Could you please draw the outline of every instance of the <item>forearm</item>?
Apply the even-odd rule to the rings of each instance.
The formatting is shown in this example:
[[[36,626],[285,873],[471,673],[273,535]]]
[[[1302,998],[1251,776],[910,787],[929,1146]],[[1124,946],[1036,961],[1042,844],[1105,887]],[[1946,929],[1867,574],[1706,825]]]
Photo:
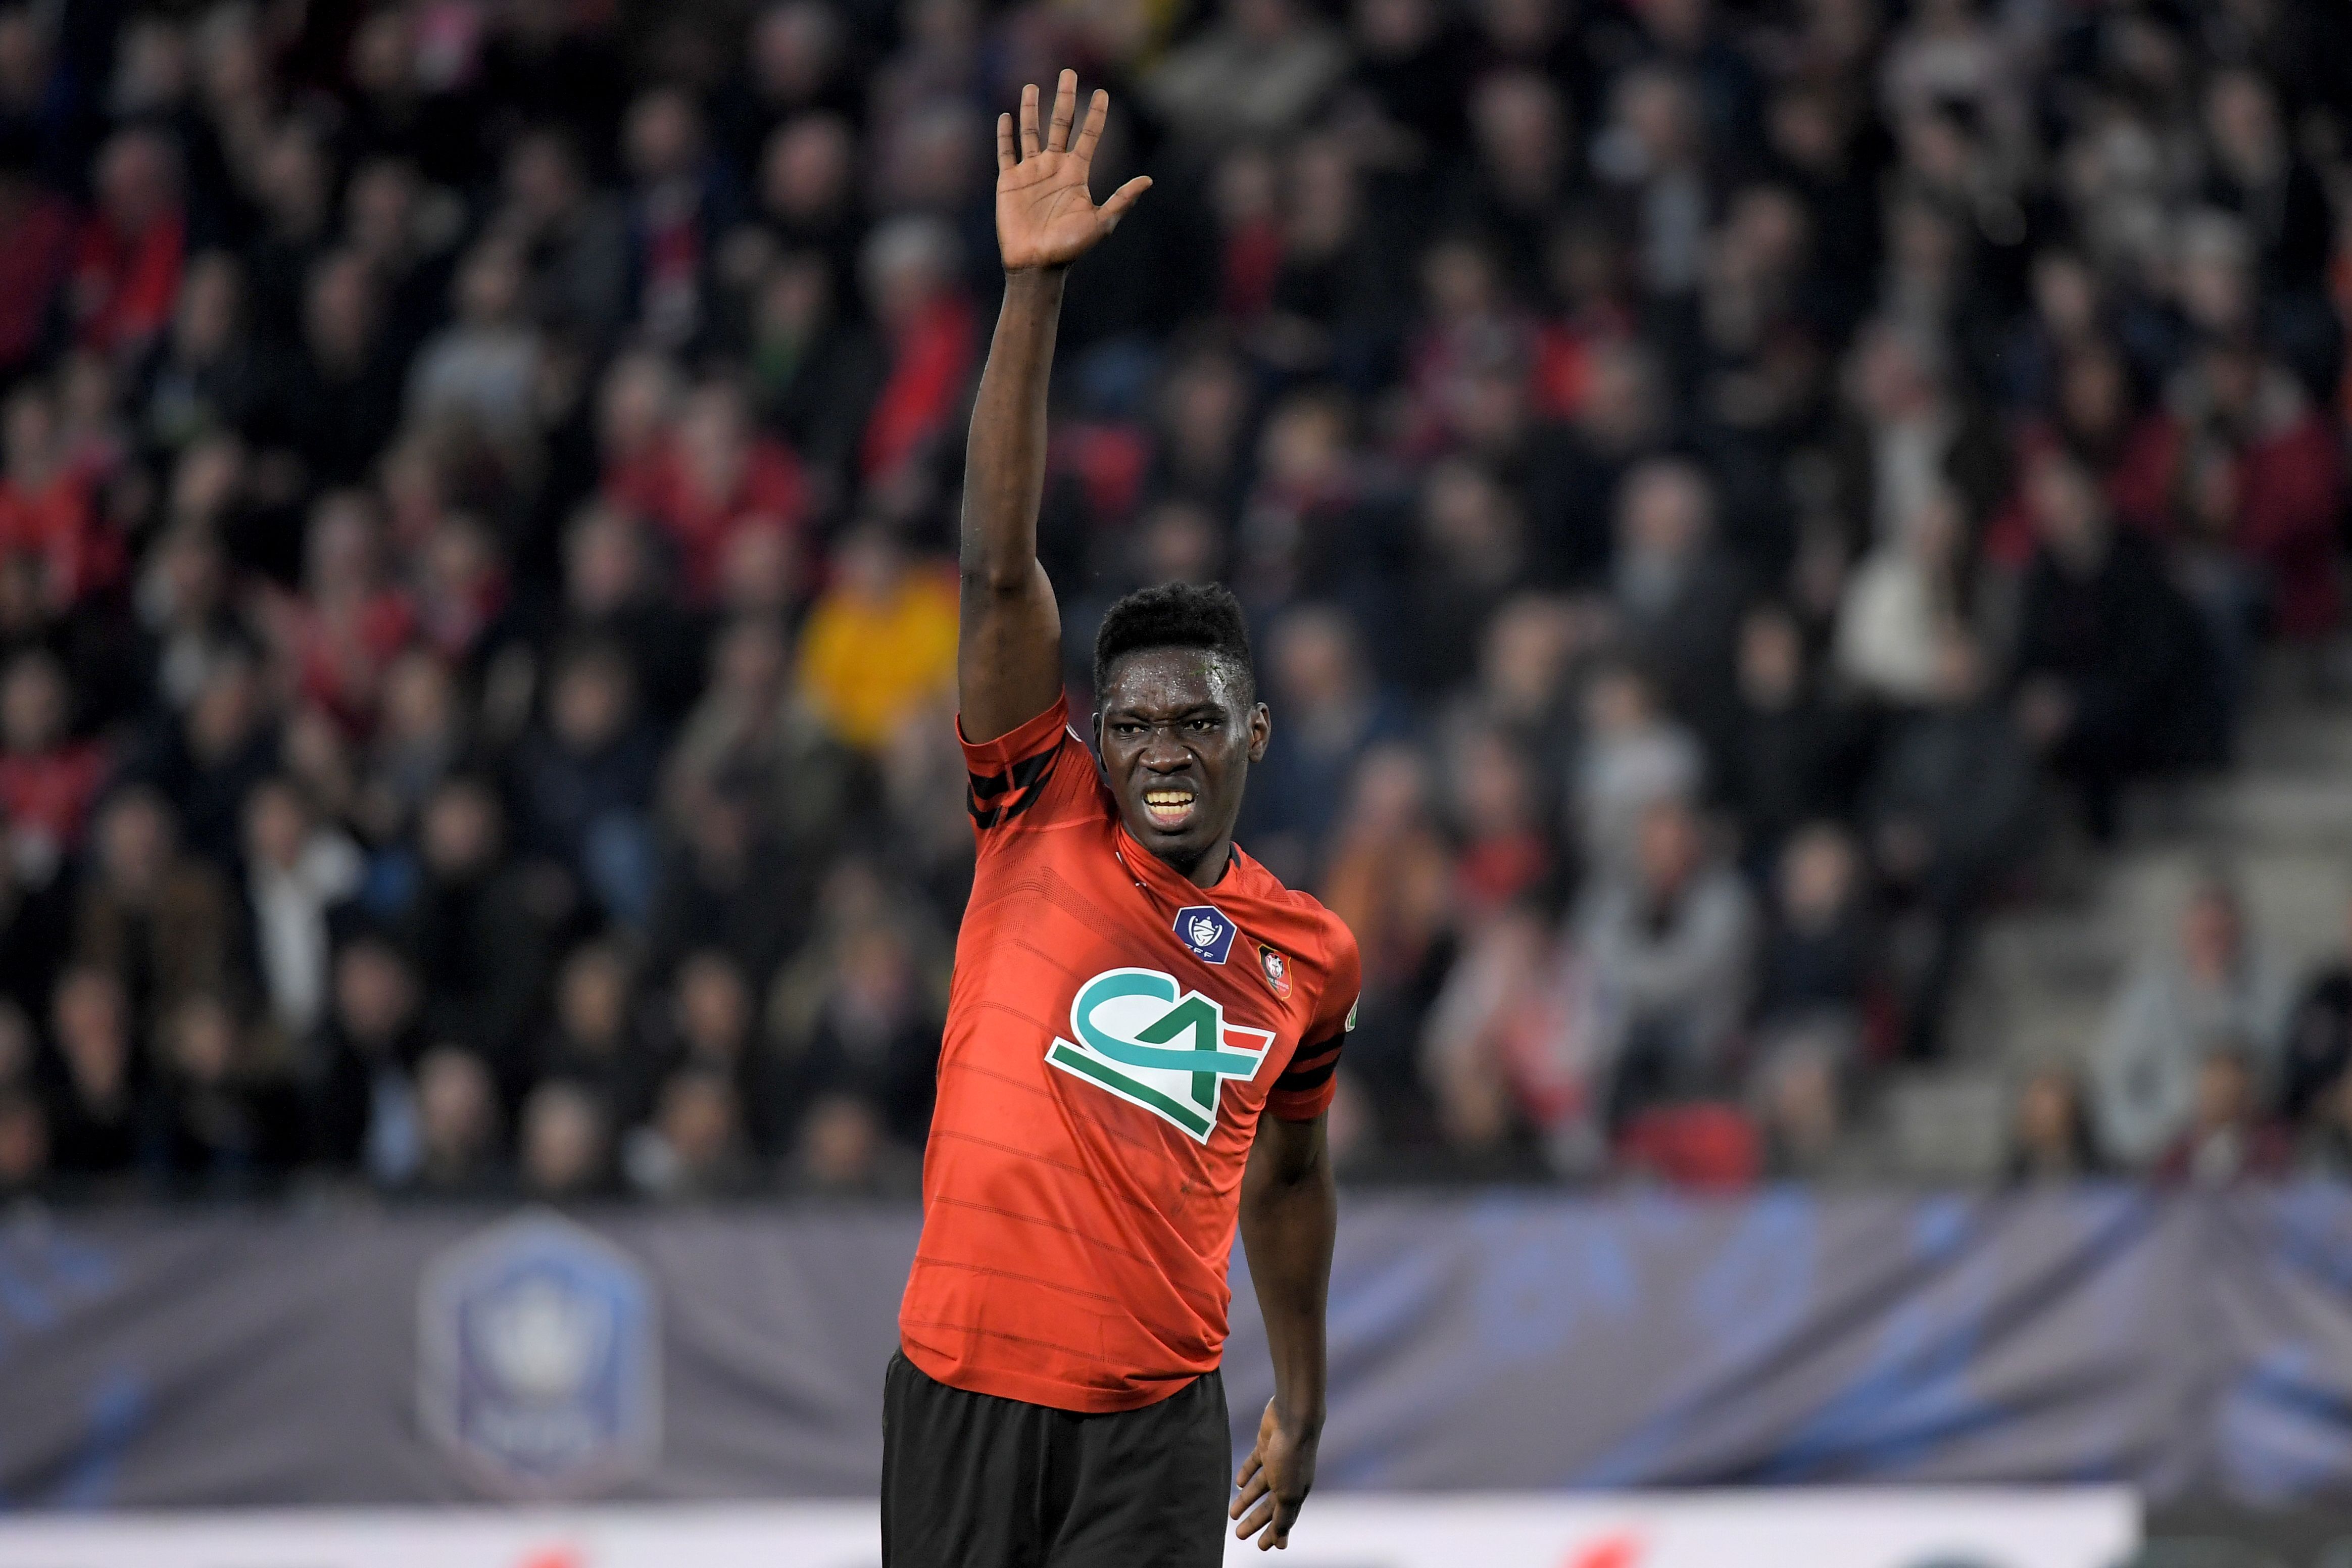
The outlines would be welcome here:
[[[1075,72],[1065,70],[1058,79],[1050,124],[1041,132],[1037,88],[1024,88],[1016,139],[1013,115],[998,116],[996,231],[1007,283],[970,428],[960,545],[961,587],[958,662],[959,719],[967,741],[990,741],[1051,710],[1062,689],[1059,621],[1051,584],[1036,557],[1036,525],[1045,479],[1048,388],[1066,269],[1108,235],[1150,183],[1138,175],[1097,208],[1086,190],[1088,170],[1108,108],[1108,95],[1097,89],[1080,131]]]
[[[1035,555],[1036,522],[1045,461],[1047,389],[1064,275],[1058,268],[1008,270],[1006,294],[975,405],[970,437],[961,542],[961,587],[959,645],[959,706],[966,735],[975,742],[992,739],[1049,709],[1061,689],[1058,615],[1050,584]]]
[[[969,435],[961,537],[961,563],[967,583],[1001,592],[1025,589],[1035,563],[1036,521],[1045,467],[1048,385],[1057,331],[1065,273],[1060,268],[1008,272],[1004,297],[979,389]]]
[[[1240,1226],[1267,1336],[1276,1380],[1276,1406],[1285,1425],[1302,1436],[1319,1434],[1326,1410],[1326,1311],[1337,1215],[1336,1190],[1329,1161],[1318,1135],[1312,1162],[1297,1172],[1263,1172],[1256,1183],[1245,1184]]]

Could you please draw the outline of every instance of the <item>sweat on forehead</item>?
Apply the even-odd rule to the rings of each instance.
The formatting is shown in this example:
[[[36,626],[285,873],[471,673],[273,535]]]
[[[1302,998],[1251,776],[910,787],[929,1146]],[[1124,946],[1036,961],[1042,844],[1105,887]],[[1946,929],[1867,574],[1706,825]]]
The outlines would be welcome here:
[[[1185,646],[1136,647],[1112,657],[1097,674],[1097,707],[1107,710],[1117,701],[1208,700],[1238,711],[1255,701],[1254,683],[1246,665],[1223,649]]]

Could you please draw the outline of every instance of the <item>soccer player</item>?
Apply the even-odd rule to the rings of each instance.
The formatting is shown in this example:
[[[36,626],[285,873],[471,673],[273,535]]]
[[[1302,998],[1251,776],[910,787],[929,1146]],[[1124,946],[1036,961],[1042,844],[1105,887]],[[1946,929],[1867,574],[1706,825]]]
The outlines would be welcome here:
[[[998,125],[997,227],[1007,288],[971,426],[961,545],[960,721],[979,847],[975,882],[961,932],[924,1173],[925,1220],[887,1382],[882,1542],[889,1568],[1206,1568],[1221,1562],[1224,1520],[1262,1548],[1284,1546],[1312,1481],[1325,1405],[1325,1302],[1337,1208],[1323,1121],[1360,981],[1354,939],[1319,903],[1285,888],[1231,839],[1246,778],[1271,735],[1238,605],[1224,589],[1171,584],[1129,595],[1106,615],[1094,651],[1100,765],[1067,723],[1055,600],[1034,548],[1045,452],[1047,385],[1066,269],[1108,234],[1150,184],[1136,178],[1097,206],[1086,183],[1108,100],[1099,90],[1079,126],[1075,72],[1064,72],[1042,136],[1036,87]],[[1229,1253],[1238,1221],[1269,1336],[1276,1388],[1237,1480],[1228,1484],[1229,1427],[1219,1367],[1227,1326]]]

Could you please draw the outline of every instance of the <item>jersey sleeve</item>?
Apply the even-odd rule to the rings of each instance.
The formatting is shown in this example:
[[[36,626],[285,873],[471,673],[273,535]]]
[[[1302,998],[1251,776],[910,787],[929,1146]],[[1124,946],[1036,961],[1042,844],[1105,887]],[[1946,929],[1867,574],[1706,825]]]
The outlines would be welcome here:
[[[1333,916],[1327,978],[1318,1000],[1317,1010],[1289,1063],[1276,1082],[1267,1100],[1267,1111],[1284,1121],[1311,1121],[1327,1111],[1337,1091],[1336,1075],[1348,1033],[1354,1028],[1361,984],[1360,958],[1353,934]]]
[[[1068,699],[1062,695],[1049,709],[996,739],[977,744],[964,738],[960,719],[956,728],[968,769],[967,807],[982,844],[1066,817],[1097,793],[1091,752],[1068,728]]]

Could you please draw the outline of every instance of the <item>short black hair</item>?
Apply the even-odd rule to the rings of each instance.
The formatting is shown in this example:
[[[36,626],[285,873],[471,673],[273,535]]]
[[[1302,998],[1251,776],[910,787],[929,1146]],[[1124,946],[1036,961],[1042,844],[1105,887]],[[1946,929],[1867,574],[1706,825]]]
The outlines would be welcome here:
[[[1131,592],[1113,604],[1103,617],[1095,643],[1093,676],[1097,702],[1107,686],[1110,665],[1129,652],[1160,647],[1203,648],[1230,662],[1242,679],[1244,703],[1255,703],[1256,689],[1255,668],[1243,610],[1233,592],[1222,585],[1173,582]]]

